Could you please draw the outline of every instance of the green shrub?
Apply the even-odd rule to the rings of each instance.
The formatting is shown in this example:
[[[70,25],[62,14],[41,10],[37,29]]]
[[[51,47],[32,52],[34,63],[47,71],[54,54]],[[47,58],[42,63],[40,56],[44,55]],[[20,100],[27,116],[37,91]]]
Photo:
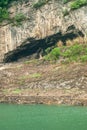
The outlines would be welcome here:
[[[59,59],[61,56],[62,59],[66,59],[64,60],[69,62],[74,61],[80,61],[84,62],[87,61],[87,45],[79,44],[73,44],[75,45],[68,46],[64,46],[60,48],[59,46],[59,48],[57,47],[53,49],[53,50],[49,52],[49,51],[47,51],[47,55],[45,56],[45,60],[53,61],[54,59],[54,61]],[[49,50],[49,48],[47,49]]]
[[[0,0],[0,22],[5,21],[3,20],[8,20],[9,18],[8,6],[12,1],[16,1],[14,0]]]
[[[80,57],[80,60],[83,62],[87,62],[87,55],[84,55]]]
[[[87,5],[87,0],[74,0],[76,1],[72,2],[70,6],[72,10],[77,9],[85,5]]]
[[[65,50],[62,54],[62,55],[64,58],[68,58],[71,57],[72,53],[73,52],[69,49]]]
[[[83,50],[82,45],[78,44],[76,44],[70,47],[72,57],[73,56],[80,55],[82,52],[82,48]]]
[[[74,44],[76,45],[73,45],[69,47],[65,48],[67,49],[62,53],[62,57],[63,56],[66,58],[74,57],[75,55],[75,57],[81,54],[83,49],[82,46],[83,45],[78,44]]]
[[[23,24],[22,23],[25,19],[26,21],[26,16],[24,14],[20,13],[18,14],[16,14],[13,18],[9,19],[10,23],[14,26],[18,26]]]
[[[15,21],[20,22],[24,20],[26,18],[24,14],[20,13],[18,14],[14,17],[14,19]]]
[[[59,59],[60,53],[60,48],[57,47],[55,48],[46,56],[45,57],[46,60],[55,60]]]
[[[0,3],[0,7],[4,7],[8,5],[9,1],[10,0],[1,0]]]
[[[0,8],[0,22],[2,22],[4,20],[8,20],[9,18],[9,13],[6,8]]]
[[[84,47],[85,50],[85,54],[87,54],[87,46]]]
[[[11,3],[11,2],[16,1],[18,0],[0,0],[0,20],[1,24],[4,20],[8,20],[11,24],[13,22],[14,24],[14,22],[18,23],[25,19],[24,15],[22,14],[17,14],[12,20],[10,17],[9,13],[8,8]]]
[[[65,51],[61,53],[64,58],[67,58],[71,61],[79,61],[79,60],[83,62],[87,60],[87,46],[85,46],[81,44],[77,44],[73,45],[69,47],[65,47]]]

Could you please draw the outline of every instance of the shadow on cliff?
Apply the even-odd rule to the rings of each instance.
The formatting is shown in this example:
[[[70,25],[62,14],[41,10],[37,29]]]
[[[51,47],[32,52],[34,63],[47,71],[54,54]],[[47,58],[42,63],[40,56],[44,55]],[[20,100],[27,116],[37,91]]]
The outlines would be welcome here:
[[[79,32],[71,32],[65,33],[67,34],[62,34],[61,32],[50,36],[43,39],[36,40],[33,38],[29,38],[25,40],[27,41],[25,41],[21,44],[22,45],[16,48],[16,49],[5,54],[3,61],[3,62],[7,63],[8,62],[12,62],[17,61],[21,59],[26,58],[30,59],[31,58],[39,58],[40,54],[41,53],[42,53],[41,55],[44,55],[45,54],[45,50],[49,47],[51,47],[51,48],[55,46],[58,41],[61,40],[64,44],[64,45],[66,44],[66,40],[68,39],[72,39],[71,40],[79,36],[83,36],[82,32],[78,31]],[[69,31],[69,29],[67,30]]]

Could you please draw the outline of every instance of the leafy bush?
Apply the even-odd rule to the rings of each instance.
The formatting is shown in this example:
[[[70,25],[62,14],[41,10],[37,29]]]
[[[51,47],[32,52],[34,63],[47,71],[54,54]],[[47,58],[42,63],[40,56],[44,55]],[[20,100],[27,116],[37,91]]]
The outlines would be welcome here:
[[[82,46],[83,45],[75,44],[77,45],[73,45],[67,48],[66,49],[63,53],[62,55],[65,57],[69,58],[75,56],[76,56],[81,54],[83,49]]]
[[[0,8],[0,21],[1,23],[4,19],[5,20],[9,19],[9,14],[7,10],[5,9],[7,8]]]
[[[14,0],[1,0],[0,3],[0,22],[3,22],[4,20],[8,20],[9,18],[8,6],[11,2],[12,1],[16,1]]]
[[[11,22],[13,26],[18,26],[22,24],[22,21],[26,20],[26,16],[24,14],[20,13],[18,14],[16,14],[14,18],[13,16],[12,20],[11,18],[10,21]]]
[[[85,46],[81,44],[75,44],[69,47],[65,47],[65,52],[64,50],[62,54],[63,58],[67,58],[71,61],[76,61],[80,60],[84,62],[87,60],[87,47],[86,49],[87,45]]]
[[[80,57],[80,60],[83,62],[87,62],[87,55],[84,55]]]
[[[72,10],[77,9],[85,5],[87,5],[87,0],[76,0],[70,4],[72,5],[70,6]]]
[[[20,22],[26,18],[22,13],[20,13],[16,15],[14,19],[16,20],[14,21]]]
[[[22,22],[25,18],[26,17],[22,14],[21,13],[16,15],[13,19],[11,19],[8,11],[8,7],[11,2],[15,1],[17,0],[1,0],[0,3],[0,22],[4,22],[2,21],[7,20],[13,23],[15,22],[17,25],[21,23],[21,20]]]
[[[10,0],[1,0],[0,3],[0,7],[4,7],[8,5],[9,1]]]
[[[75,45],[68,46],[64,46],[60,48],[59,46],[59,48],[57,47],[55,48],[45,56],[45,59],[50,61],[54,60],[58,60],[61,56],[62,59],[67,59],[64,61],[68,60],[66,61],[80,61],[84,62],[87,61],[87,45],[85,44],[86,45],[80,44],[73,44]]]
[[[60,48],[57,47],[55,48],[46,56],[45,57],[46,60],[55,60],[59,59],[60,53]]]

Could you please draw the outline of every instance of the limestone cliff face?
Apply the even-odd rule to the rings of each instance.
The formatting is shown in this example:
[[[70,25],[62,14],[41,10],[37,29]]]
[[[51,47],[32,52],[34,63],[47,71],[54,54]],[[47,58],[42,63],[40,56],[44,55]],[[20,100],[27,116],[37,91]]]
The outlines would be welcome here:
[[[34,3],[38,1],[35,0],[27,0],[27,1],[20,3],[13,3],[12,5],[9,9],[11,17],[13,17],[17,14],[22,13],[26,16],[27,19],[22,22],[22,25],[18,26],[14,26],[11,24],[9,24],[0,28],[0,60],[3,59],[5,53],[7,53],[7,52],[15,49],[23,43],[27,38],[31,38],[32,37],[38,39],[40,39],[57,33],[61,31],[62,33],[63,34],[67,32],[69,27],[73,25],[74,27],[74,29],[78,29],[79,30],[86,36],[87,32],[87,6],[85,6],[77,10],[73,11],[70,12],[69,15],[65,16],[64,18],[63,13],[63,12],[65,9],[65,8],[69,9],[69,5],[68,4],[64,4],[63,5],[62,0],[52,0],[40,8],[36,10],[33,6]]]

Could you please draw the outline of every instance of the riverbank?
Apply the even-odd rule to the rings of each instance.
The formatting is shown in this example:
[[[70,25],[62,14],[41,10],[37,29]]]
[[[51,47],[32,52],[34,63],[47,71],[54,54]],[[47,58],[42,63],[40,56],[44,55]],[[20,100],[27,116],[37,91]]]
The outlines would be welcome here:
[[[76,63],[74,62],[66,64],[57,63],[51,63],[45,62],[42,60],[35,60],[33,61],[25,61],[1,65],[0,66],[0,103],[5,103],[30,104],[57,104],[76,105],[87,105],[87,64],[85,63]]]

